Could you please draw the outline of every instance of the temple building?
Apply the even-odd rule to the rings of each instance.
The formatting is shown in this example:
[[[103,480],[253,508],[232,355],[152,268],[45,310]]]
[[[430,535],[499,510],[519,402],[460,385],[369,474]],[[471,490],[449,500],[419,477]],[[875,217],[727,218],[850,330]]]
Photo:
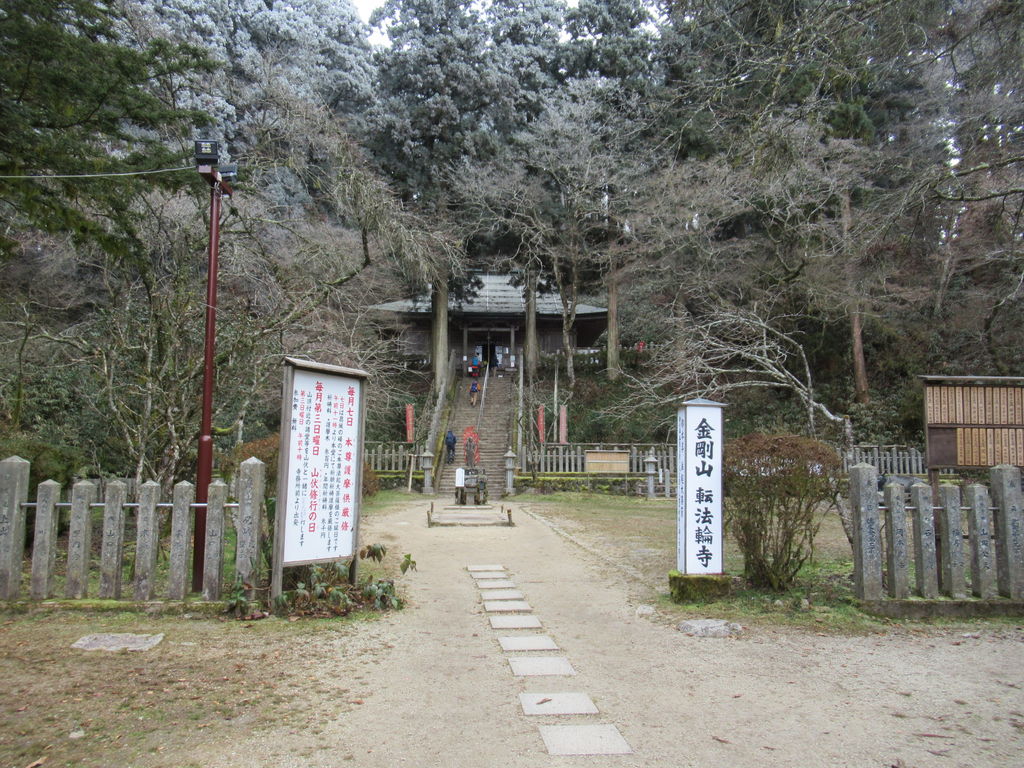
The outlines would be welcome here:
[[[475,355],[499,369],[513,370],[520,366],[526,337],[527,303],[523,286],[514,284],[514,278],[506,274],[472,274],[464,291],[449,293],[447,320],[447,347],[467,361]],[[429,358],[432,350],[433,317],[430,297],[426,295],[375,305],[375,309],[396,314],[402,326],[401,337],[407,354]],[[537,291],[535,306],[538,345],[540,353],[556,353],[562,350],[562,304],[558,292],[543,288]],[[578,303],[572,333],[573,348],[593,347],[607,326],[607,309]]]

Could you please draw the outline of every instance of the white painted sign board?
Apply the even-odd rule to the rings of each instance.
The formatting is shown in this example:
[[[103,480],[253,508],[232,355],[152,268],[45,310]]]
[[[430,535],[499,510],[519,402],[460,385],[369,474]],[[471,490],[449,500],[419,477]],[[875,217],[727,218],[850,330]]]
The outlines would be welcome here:
[[[722,411],[725,404],[699,399],[684,403],[677,413],[677,570],[686,574],[723,574],[723,527],[722,502],[723,452],[724,444]]]
[[[331,562],[354,556],[356,550],[362,478],[366,372],[286,357],[283,393],[275,545],[275,580],[279,579],[282,567],[322,562]]]

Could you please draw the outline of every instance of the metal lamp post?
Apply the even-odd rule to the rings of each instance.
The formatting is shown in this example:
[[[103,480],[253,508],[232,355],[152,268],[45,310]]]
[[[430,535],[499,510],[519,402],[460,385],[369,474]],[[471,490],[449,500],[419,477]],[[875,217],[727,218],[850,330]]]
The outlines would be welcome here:
[[[222,197],[230,197],[233,191],[216,166],[219,160],[219,145],[218,141],[203,140],[195,142],[195,157],[198,172],[210,185],[210,223],[208,257],[205,343],[202,397],[202,410],[197,462],[196,502],[194,525],[192,591],[200,591],[202,587],[204,565],[208,488],[212,479],[213,446],[212,435],[212,414],[215,356],[219,227]]]

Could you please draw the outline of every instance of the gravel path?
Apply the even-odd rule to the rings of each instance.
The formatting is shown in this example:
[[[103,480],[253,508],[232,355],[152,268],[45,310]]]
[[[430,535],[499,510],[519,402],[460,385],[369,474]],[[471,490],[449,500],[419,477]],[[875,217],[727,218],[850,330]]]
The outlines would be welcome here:
[[[238,742],[204,745],[201,765],[271,768],[351,765],[480,768],[554,768],[585,765],[646,766],[1019,766],[1024,765],[1024,632],[1002,624],[998,629],[906,631],[857,637],[827,636],[788,630],[752,630],[735,639],[692,638],[679,633],[663,616],[638,616],[627,577],[513,504],[515,528],[426,528],[424,500],[375,516],[364,523],[363,541],[384,541],[397,556],[411,552],[419,569],[402,580],[410,606],[359,628],[356,637],[311,662],[317,680],[336,680],[337,702],[312,696],[307,706],[325,711],[318,728],[239,734]],[[492,630],[476,581],[466,567],[475,564],[501,564],[543,625],[535,630]],[[549,725],[613,725],[633,751],[629,754],[583,757],[550,755],[540,728]],[[597,706],[599,714],[526,716],[518,694],[586,693]],[[577,675],[552,677],[515,677],[507,659],[524,656],[566,657]],[[497,638],[539,634],[550,636],[561,650],[544,652],[503,651]],[[348,712],[331,714],[342,699]],[[353,654],[355,647],[375,652]]]

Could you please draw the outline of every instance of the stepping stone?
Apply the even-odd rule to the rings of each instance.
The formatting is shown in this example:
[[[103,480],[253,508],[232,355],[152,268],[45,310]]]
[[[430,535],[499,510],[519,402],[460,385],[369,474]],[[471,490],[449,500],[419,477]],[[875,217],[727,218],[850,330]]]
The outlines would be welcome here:
[[[489,600],[485,600],[483,605],[486,612],[528,612],[532,611],[532,607],[524,600],[499,600],[493,601]]]
[[[584,693],[521,693],[519,696],[524,715],[562,715],[585,714],[598,714],[598,709],[589,696]]]
[[[598,755],[631,754],[632,750],[615,725],[558,725],[554,726],[540,726],[539,730],[550,755]]]
[[[477,587],[482,590],[505,589],[515,588],[516,584],[512,581],[507,579],[496,579],[492,580],[481,580],[477,582]]]
[[[520,590],[514,589],[505,589],[501,590],[494,590],[486,593],[483,597],[487,600],[521,600],[525,599],[525,595]]]
[[[494,564],[492,565],[470,565],[465,568],[470,572],[504,571],[504,567],[499,564]]]
[[[538,617],[530,615],[498,615],[489,617],[490,624],[493,629],[528,629],[541,628],[541,621]]]
[[[87,635],[74,642],[71,647],[82,650],[93,651],[97,650],[108,651],[143,651],[151,649],[160,643],[165,638],[163,633],[151,635],[147,634],[113,633],[112,634],[103,633]]]
[[[566,657],[519,657],[508,659],[512,671],[515,676],[568,676],[575,675],[576,671]]]
[[[559,650],[558,646],[551,637],[544,635],[522,635],[518,636],[513,636],[499,637],[498,639],[503,651],[534,651]]]
[[[485,572],[473,572],[471,575],[477,580],[504,579],[508,579],[508,574],[504,571],[489,571]]]

